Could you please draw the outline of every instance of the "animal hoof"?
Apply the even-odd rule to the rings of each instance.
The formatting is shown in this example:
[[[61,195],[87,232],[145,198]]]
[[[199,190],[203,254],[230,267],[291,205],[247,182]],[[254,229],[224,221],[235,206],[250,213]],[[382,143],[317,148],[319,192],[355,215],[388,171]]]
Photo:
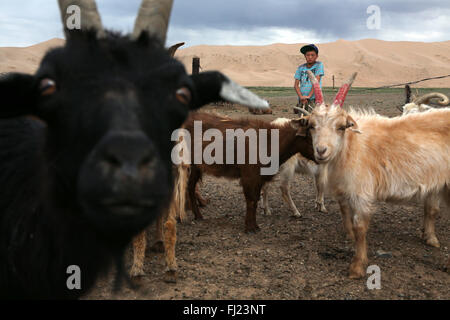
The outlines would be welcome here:
[[[365,276],[365,273],[363,267],[360,265],[356,265],[352,264],[350,267],[349,276],[350,279],[359,279]]]
[[[255,233],[260,231],[260,229],[257,225],[256,227],[250,228],[246,228],[245,233],[250,234],[255,234]]]
[[[437,238],[435,237],[428,237],[430,238],[426,239],[426,244],[433,247],[438,248],[440,247],[440,244]]]
[[[322,202],[316,202],[315,209],[319,211],[320,212],[324,213],[328,213],[328,211]]]
[[[298,218],[302,217],[302,215],[298,212],[294,212],[296,213],[292,214],[292,216]]]
[[[368,264],[364,261],[360,260],[353,259],[355,260],[351,263],[349,270],[349,278],[352,279],[359,279],[365,276],[365,269],[364,267]]]
[[[265,208],[264,211],[265,215],[269,216],[272,215],[271,210],[269,208]]]
[[[164,251],[164,245],[162,241],[157,241],[157,243],[156,241],[152,247],[151,246],[151,251],[153,252],[164,253],[165,249]]]
[[[180,218],[182,217],[177,217],[177,222],[181,224],[185,224],[189,222],[189,219],[186,217]]]
[[[199,216],[195,216],[195,220],[203,220],[204,219],[202,215],[197,215]]]
[[[208,205],[209,203],[209,199],[198,199],[198,204],[200,207],[204,207]]]
[[[133,265],[130,272],[130,277],[134,278],[137,277],[145,276],[145,272],[144,272],[142,267],[137,267]]]
[[[164,281],[167,283],[176,283],[177,281],[177,271],[173,270],[169,270],[165,272]]]

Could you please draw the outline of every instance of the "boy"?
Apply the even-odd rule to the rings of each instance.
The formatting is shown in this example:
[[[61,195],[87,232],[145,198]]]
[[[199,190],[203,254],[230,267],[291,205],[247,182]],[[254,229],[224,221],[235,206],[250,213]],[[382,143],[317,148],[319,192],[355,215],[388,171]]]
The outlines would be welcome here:
[[[321,79],[324,74],[324,69],[323,62],[317,61],[319,49],[313,44],[309,44],[302,47],[300,50],[300,52],[305,55],[306,63],[299,66],[294,76],[295,80],[294,87],[298,96],[299,101],[298,105],[310,111],[315,107],[315,97],[313,88],[307,74],[307,70],[310,70],[317,78],[321,87],[322,87]],[[297,113],[296,109],[294,112]]]

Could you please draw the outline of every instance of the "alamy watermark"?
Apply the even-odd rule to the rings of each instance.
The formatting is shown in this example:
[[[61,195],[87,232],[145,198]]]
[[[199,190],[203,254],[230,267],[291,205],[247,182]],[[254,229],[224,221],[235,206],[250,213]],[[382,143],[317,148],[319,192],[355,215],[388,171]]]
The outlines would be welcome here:
[[[81,28],[81,10],[79,6],[75,5],[71,5],[67,7],[66,12],[68,16],[67,15],[66,24],[66,28],[69,30],[80,30]]]
[[[75,265],[71,265],[67,267],[66,272],[69,275],[66,281],[66,285],[69,290],[81,290],[81,270],[79,266]]]
[[[381,27],[381,10],[379,6],[377,5],[369,5],[371,6],[367,7],[366,13],[370,15],[367,19],[366,21],[366,25],[369,30],[379,30]]]
[[[241,128],[235,129],[225,129],[225,137],[222,130],[211,128],[203,132],[202,121],[194,121],[193,138],[188,130],[183,128],[175,130],[172,134],[171,140],[177,142],[172,151],[171,157],[173,164],[178,165],[182,163],[187,164],[200,164],[204,163],[209,165],[214,164],[261,164],[260,175],[275,175],[279,169],[279,129],[262,129],[250,128],[245,131]],[[204,148],[204,142],[209,142]]]
[[[372,265],[367,268],[366,274],[370,274],[370,275],[367,280],[366,284],[368,289],[370,290],[377,289],[377,290],[381,289],[381,270],[379,266],[377,265]]]

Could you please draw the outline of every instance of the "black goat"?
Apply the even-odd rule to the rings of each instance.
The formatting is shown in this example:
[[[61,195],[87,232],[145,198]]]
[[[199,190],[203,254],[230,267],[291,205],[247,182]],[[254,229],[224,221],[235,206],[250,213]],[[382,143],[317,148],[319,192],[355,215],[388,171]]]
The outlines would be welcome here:
[[[52,49],[44,57],[35,75],[11,74],[0,77],[0,298],[77,298],[92,287],[98,275],[108,269],[114,260],[121,271],[123,253],[132,238],[156,219],[167,204],[173,190],[171,152],[171,133],[185,121],[189,111],[216,100],[227,100],[264,108],[268,104],[240,87],[218,72],[212,72],[191,76],[187,75],[182,64],[172,58],[164,47],[165,37],[172,1],[143,1],[133,34],[124,36],[103,30],[94,0],[59,0],[64,23],[68,5],[77,4],[81,8],[82,20],[81,30],[65,30],[67,40],[64,47]],[[67,285],[68,266],[77,265],[81,273],[81,288],[70,290]],[[158,16],[154,15],[155,10],[162,13]]]

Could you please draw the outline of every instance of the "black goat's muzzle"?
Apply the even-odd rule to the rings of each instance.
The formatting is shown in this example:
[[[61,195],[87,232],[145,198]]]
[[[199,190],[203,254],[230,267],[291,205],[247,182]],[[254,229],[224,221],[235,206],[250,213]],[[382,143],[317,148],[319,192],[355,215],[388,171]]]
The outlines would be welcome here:
[[[116,131],[110,132],[103,137],[88,157],[81,169],[78,182],[78,195],[83,210],[90,220],[101,229],[107,231],[118,231],[126,229],[134,231],[142,230],[157,217],[163,206],[167,204],[171,189],[169,171],[163,163],[155,146],[143,132]]]

